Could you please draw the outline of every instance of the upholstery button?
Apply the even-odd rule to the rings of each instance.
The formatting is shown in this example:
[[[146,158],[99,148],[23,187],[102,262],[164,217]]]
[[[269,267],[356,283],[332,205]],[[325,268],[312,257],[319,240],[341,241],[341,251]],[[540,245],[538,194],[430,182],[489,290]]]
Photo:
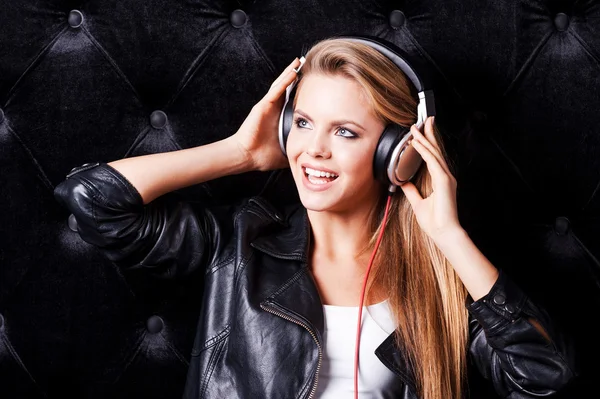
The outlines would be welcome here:
[[[399,10],[393,10],[390,14],[389,18],[389,22],[390,26],[394,29],[398,29],[402,27],[404,25],[406,18],[403,12]]]
[[[163,319],[156,315],[152,315],[147,321],[147,330],[152,333],[157,333],[161,331],[163,329],[164,325]]]
[[[71,27],[76,28],[80,26],[83,22],[83,14],[78,10],[71,10],[68,17],[68,22]]]
[[[166,125],[167,121],[167,115],[162,111],[158,110],[153,112],[152,113],[150,117],[150,122],[153,127],[158,129],[162,128]]]
[[[71,214],[68,218],[68,225],[69,227],[72,231],[77,232],[78,230],[78,225],[75,217],[74,214]]]
[[[496,294],[493,299],[494,303],[498,305],[504,305],[506,301],[506,299],[504,295],[500,294]]]
[[[0,109],[0,122],[1,124],[4,120],[4,113],[2,109]]]
[[[514,313],[515,309],[513,305],[509,304],[508,304],[505,306],[505,310],[510,313]]]
[[[237,9],[232,12],[230,17],[230,21],[233,26],[237,28],[242,27],[247,21],[247,15],[244,11],[240,9]]]
[[[569,18],[566,14],[562,13],[558,13],[555,17],[554,22],[556,27],[558,31],[564,31],[568,28],[569,24]]]
[[[556,234],[560,235],[564,235],[568,233],[570,225],[570,221],[565,217],[557,217],[555,221],[555,230]]]

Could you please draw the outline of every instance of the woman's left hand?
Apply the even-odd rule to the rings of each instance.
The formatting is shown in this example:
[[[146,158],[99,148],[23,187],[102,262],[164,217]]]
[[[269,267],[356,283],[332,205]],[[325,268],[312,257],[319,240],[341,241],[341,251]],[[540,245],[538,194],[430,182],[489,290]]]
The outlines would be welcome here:
[[[420,226],[433,241],[437,242],[449,233],[462,229],[458,219],[456,196],[457,183],[448,166],[442,154],[434,133],[433,125],[434,117],[428,117],[424,124],[425,135],[414,124],[411,128],[412,137],[412,144],[415,149],[422,157],[432,181],[433,192],[428,196],[424,198],[412,182],[407,182],[400,186],[411,205]]]

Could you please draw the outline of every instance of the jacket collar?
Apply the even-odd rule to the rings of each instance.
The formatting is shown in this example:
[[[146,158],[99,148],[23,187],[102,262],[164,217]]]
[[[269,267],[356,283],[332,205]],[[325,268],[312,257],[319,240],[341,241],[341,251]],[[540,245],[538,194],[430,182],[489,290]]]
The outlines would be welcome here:
[[[298,260],[304,263],[308,263],[308,253],[310,241],[310,226],[306,209],[300,204],[287,206],[284,212],[279,212],[271,205],[263,199],[258,197],[253,199],[254,203],[282,226],[278,229],[272,229],[270,233],[258,237],[250,244],[255,248],[270,255],[280,259],[291,260]]]
[[[278,270],[277,276],[279,289],[263,300],[262,304],[281,316],[303,326],[316,335],[321,344],[324,331],[324,317],[321,300],[315,283],[308,265],[308,257],[311,234],[308,216],[305,208],[300,204],[287,207],[283,214],[279,212],[263,199],[258,198],[253,201],[273,219],[280,223],[281,228],[269,229],[270,233],[257,237],[250,245],[262,252],[279,259],[294,261]],[[405,355],[405,351],[397,347],[393,333],[375,350],[376,356],[408,386],[415,392],[415,383],[411,365]]]

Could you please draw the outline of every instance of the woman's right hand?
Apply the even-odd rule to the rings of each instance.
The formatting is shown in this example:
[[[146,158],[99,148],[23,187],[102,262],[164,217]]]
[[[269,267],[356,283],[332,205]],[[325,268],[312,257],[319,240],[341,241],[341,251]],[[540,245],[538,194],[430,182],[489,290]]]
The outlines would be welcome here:
[[[259,170],[263,171],[283,168],[288,165],[288,161],[280,149],[278,131],[279,119],[285,99],[286,88],[293,82],[297,75],[294,69],[300,65],[300,61],[296,58],[271,85],[268,91],[262,99],[252,107],[251,111],[235,134],[230,137],[236,144],[252,170]]]

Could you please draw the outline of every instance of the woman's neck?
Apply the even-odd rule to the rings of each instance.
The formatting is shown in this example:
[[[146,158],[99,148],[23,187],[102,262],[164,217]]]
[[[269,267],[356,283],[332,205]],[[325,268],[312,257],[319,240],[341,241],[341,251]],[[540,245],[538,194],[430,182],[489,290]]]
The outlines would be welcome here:
[[[323,261],[335,262],[355,260],[359,254],[368,244],[371,237],[370,220],[370,209],[354,210],[350,213],[318,212],[308,210],[308,216],[310,223],[312,235],[312,240],[311,251],[312,255]]]
[[[312,233],[312,239],[310,255],[310,268],[322,300],[324,304],[343,306],[358,306],[360,301],[360,294],[371,253],[368,249],[371,236],[370,230],[370,216],[369,211],[361,212],[353,211],[351,215],[326,212],[308,212]],[[379,301],[385,298],[375,294],[375,289],[374,294],[366,304],[372,304],[374,300]]]

